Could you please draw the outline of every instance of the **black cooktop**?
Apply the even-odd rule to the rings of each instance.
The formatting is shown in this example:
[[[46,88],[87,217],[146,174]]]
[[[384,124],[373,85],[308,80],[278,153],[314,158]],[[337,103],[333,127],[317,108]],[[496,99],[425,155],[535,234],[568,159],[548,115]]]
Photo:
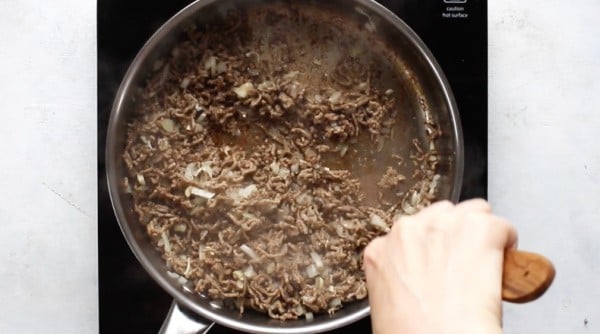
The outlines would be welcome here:
[[[104,164],[104,149],[107,124],[114,96],[128,66],[144,43],[163,22],[192,1],[188,0],[98,0],[98,163],[99,261],[100,333],[157,333],[171,303],[171,297],[159,287],[144,270],[131,252],[122,235],[113,213],[107,191]],[[456,99],[462,122],[465,146],[465,168],[461,199],[487,196],[487,0],[382,0],[378,1],[395,13],[413,28],[431,50],[448,78]],[[365,333],[371,332],[369,318],[355,324],[352,329]],[[215,326],[210,333],[235,333],[225,328]],[[349,329],[342,329],[333,333],[342,333]]]

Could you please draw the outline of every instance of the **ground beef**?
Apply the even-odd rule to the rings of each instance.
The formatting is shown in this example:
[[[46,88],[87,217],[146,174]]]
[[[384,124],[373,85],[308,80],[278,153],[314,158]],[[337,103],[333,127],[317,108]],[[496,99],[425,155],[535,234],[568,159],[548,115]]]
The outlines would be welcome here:
[[[406,178],[405,176],[401,174],[394,168],[390,166],[389,165],[386,171],[386,172],[382,177],[377,184],[378,184],[379,187],[387,189],[395,187],[401,182],[405,180]]]
[[[123,158],[129,173],[122,183],[133,198],[138,219],[172,271],[183,278],[190,289],[215,302],[243,310],[251,308],[278,319],[295,319],[308,313],[335,312],[346,303],[367,297],[361,252],[369,241],[387,231],[395,215],[412,213],[432,200],[435,192],[434,154],[421,148],[416,139],[408,168],[402,156],[392,156],[381,174],[373,176],[356,171],[368,170],[393,134],[397,116],[396,95],[369,82],[371,65],[348,56],[340,59],[329,80],[323,80],[317,88],[305,72],[293,69],[291,57],[281,59],[272,54],[267,62],[252,38],[241,39],[232,33],[242,26],[235,18],[226,29],[190,29],[185,39],[174,48],[170,55],[158,61],[138,100],[136,117],[129,123]],[[398,171],[399,167],[411,169],[413,177],[408,180]],[[375,199],[367,189],[374,181],[379,180]]]

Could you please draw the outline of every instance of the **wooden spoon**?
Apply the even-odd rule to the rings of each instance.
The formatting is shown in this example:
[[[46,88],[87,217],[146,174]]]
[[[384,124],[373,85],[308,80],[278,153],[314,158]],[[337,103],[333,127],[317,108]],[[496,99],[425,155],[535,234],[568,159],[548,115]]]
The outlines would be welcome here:
[[[551,284],[555,276],[555,270],[553,264],[544,256],[537,254],[518,250],[510,249],[505,252],[504,261],[502,285],[502,300],[515,303],[525,303],[534,300],[543,295]]]

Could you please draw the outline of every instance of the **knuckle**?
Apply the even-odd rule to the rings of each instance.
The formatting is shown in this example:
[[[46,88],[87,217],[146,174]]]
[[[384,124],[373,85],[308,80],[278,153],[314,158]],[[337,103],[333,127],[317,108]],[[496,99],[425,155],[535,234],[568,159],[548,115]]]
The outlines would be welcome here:
[[[508,220],[489,213],[475,212],[468,214],[465,218],[465,224],[464,228],[474,237],[484,243],[496,247],[504,247],[510,240],[516,232]]]
[[[383,249],[385,241],[383,237],[379,237],[372,240],[365,248],[363,254],[363,261],[366,269],[371,268],[377,268],[380,260],[384,251]]]
[[[443,208],[453,208],[455,205],[451,201],[447,200],[442,200],[430,205],[433,206],[439,206]]]
[[[403,229],[406,222],[407,217],[405,216],[399,216],[394,219],[394,223],[392,225],[390,234],[395,235],[396,235],[400,234],[402,229]]]
[[[473,211],[465,214],[463,218],[464,224],[470,228],[489,228],[491,215],[489,214]]]
[[[475,209],[480,210],[485,212],[489,212],[491,211],[491,207],[489,203],[489,202],[484,199],[480,198],[477,198],[466,201]]]
[[[407,238],[417,233],[420,227],[420,219],[415,216],[402,216],[392,227],[391,231],[388,235],[396,242],[401,242]]]
[[[415,216],[410,216],[406,215],[399,218],[397,222],[399,224],[395,224],[400,228],[406,228],[411,227],[415,225],[415,221],[419,219],[418,218],[415,214]]]
[[[444,222],[440,222],[436,224],[424,224],[423,226],[424,232],[428,235],[433,235],[442,234],[447,230],[447,226]]]

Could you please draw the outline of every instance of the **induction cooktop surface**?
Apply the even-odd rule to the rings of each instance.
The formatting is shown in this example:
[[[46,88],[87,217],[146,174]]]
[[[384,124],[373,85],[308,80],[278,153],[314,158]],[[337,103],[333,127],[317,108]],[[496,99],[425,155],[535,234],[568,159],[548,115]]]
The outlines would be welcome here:
[[[104,147],[108,120],[113,99],[128,66],[147,39],[170,17],[191,2],[183,0],[127,0],[98,0],[98,161],[99,263],[100,333],[157,333],[171,304],[171,297],[160,288],[144,270],[128,247],[114,216],[107,191],[104,164]],[[449,81],[456,99],[462,124],[465,147],[465,165],[461,199],[487,196],[487,2],[483,0],[381,0],[379,2],[404,20],[421,38],[430,49],[441,66]],[[341,333],[351,329],[366,333],[370,332],[370,318],[366,319],[332,333]],[[226,327],[214,326],[210,333],[235,333]]]

